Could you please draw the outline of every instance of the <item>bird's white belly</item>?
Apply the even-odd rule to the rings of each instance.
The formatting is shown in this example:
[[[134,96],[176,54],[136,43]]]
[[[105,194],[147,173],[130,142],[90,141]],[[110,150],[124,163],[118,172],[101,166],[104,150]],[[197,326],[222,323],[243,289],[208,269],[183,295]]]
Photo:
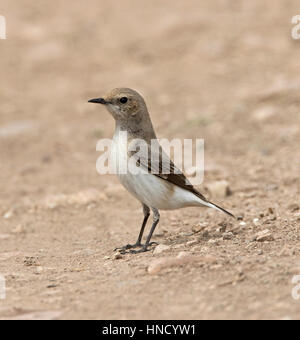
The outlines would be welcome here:
[[[151,174],[140,174],[134,175],[129,173],[127,174],[118,175],[120,181],[128,191],[136,197],[140,201],[150,207],[165,210],[169,210],[181,208],[189,206],[200,206],[200,201],[195,195],[156,176]]]
[[[125,173],[124,169],[127,169],[127,140],[123,139],[121,135],[116,131],[113,141],[111,151],[111,162],[120,181],[127,190],[141,202],[150,207],[165,210],[169,210],[181,208],[189,206],[197,206],[201,205],[201,200],[196,195],[152,174],[144,173],[133,174],[128,171]]]

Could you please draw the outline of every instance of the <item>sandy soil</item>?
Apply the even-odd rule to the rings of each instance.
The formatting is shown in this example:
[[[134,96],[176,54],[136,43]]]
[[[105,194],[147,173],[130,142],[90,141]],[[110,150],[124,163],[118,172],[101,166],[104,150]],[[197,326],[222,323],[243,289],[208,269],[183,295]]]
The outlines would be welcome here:
[[[7,295],[5,300],[0,300],[0,318],[101,319],[234,319],[300,319],[300,302],[291,298],[293,275],[300,275],[300,168],[299,145],[300,140],[299,91],[300,42],[291,38],[291,18],[299,12],[298,1],[154,1],[65,1],[1,0],[0,13],[7,19],[7,40],[0,40],[0,274],[6,278]],[[87,100],[120,85],[137,89],[145,96],[158,136],[168,138],[205,138],[206,179],[200,189],[214,201],[244,219],[234,222],[216,211],[191,208],[178,211],[161,213],[161,222],[153,240],[170,247],[163,252],[134,255],[115,256],[114,248],[136,240],[142,217],[141,205],[121,187],[115,177],[98,175],[94,166],[99,155],[95,148],[98,139],[112,137],[114,122],[102,108],[87,104]],[[221,180],[228,182],[231,196],[206,189]],[[257,234],[267,229],[266,236],[258,240]]]

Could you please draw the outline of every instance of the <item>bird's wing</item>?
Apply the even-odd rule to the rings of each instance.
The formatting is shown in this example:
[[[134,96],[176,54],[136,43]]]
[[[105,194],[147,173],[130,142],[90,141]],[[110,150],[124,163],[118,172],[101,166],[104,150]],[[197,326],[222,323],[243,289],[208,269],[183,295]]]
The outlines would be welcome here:
[[[182,172],[176,166],[169,157],[163,150],[161,146],[158,142],[150,145],[152,147],[145,143],[141,140],[137,140],[133,146],[132,151],[129,151],[129,156],[134,160],[135,166],[141,167],[145,172],[150,173],[177,186],[190,192],[194,194],[203,201],[203,205],[216,209],[225,213],[234,218],[235,216],[223,208],[207,200],[188,180]],[[134,151],[138,150],[138,152]]]
[[[137,166],[140,166],[143,170],[171,183],[175,185],[193,193],[197,196],[203,201],[208,202],[206,198],[197,190],[193,186],[188,180],[181,170],[179,170],[169,157],[163,150],[159,143],[145,146],[144,144],[140,145],[138,139],[136,143],[133,147],[134,150],[138,150],[138,152],[131,151],[130,155],[136,162]]]

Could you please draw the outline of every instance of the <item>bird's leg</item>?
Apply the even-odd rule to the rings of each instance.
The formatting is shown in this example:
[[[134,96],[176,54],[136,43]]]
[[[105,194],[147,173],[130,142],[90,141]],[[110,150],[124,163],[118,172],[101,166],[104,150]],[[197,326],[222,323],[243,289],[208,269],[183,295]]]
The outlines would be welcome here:
[[[156,227],[159,222],[160,216],[159,212],[156,208],[152,208],[153,214],[153,223],[150,231],[145,244],[144,244],[140,250],[131,250],[130,252],[135,254],[138,253],[146,252],[150,249],[147,248],[153,244],[158,244],[154,242],[149,243],[154,232]]]
[[[124,253],[126,250],[134,248],[143,246],[141,243],[141,242],[146,224],[150,215],[150,210],[148,206],[144,204],[143,205],[144,219],[142,224],[140,232],[136,243],[132,245],[130,244],[128,244],[122,247],[114,249],[116,250],[114,251],[119,250]]]

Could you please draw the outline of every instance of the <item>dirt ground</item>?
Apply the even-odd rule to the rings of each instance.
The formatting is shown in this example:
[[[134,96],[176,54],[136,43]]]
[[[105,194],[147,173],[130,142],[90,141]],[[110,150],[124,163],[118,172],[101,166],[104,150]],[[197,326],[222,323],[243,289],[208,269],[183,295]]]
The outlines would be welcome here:
[[[0,319],[300,319],[300,300],[292,299],[293,277],[300,274],[300,159],[299,154],[300,132],[300,41],[291,39],[291,18],[300,12],[298,1],[233,1],[225,0],[195,1],[101,1],[91,0],[65,1],[1,0],[0,12],[7,20],[7,39],[0,42],[0,273],[6,279],[6,299],[0,300]],[[123,189],[114,175],[98,175],[95,165],[100,153],[95,150],[99,138],[111,138],[115,124],[103,107],[87,104],[87,100],[101,95],[113,87],[132,87],[144,95],[159,138],[205,138],[205,181],[199,189],[213,201],[241,217],[237,222],[216,211],[194,208],[163,212],[154,240],[169,247],[162,252],[117,256],[113,248],[136,240],[142,219],[141,205]],[[218,181],[227,181],[231,195],[212,189]]]

